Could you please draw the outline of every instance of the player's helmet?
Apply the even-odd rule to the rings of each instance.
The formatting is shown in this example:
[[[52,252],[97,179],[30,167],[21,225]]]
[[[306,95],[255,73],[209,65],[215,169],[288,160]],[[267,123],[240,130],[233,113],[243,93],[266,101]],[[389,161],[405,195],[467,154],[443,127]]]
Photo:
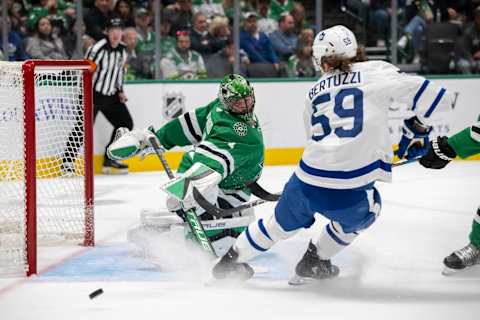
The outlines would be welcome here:
[[[321,68],[322,57],[337,56],[341,58],[354,58],[357,54],[358,45],[355,36],[351,30],[342,25],[339,25],[320,31],[316,36],[312,45],[313,55],[316,65]]]
[[[227,110],[233,113],[243,115],[251,115],[253,112],[255,101],[254,90],[249,81],[240,75],[236,74],[228,74],[221,80],[218,96],[219,99]]]

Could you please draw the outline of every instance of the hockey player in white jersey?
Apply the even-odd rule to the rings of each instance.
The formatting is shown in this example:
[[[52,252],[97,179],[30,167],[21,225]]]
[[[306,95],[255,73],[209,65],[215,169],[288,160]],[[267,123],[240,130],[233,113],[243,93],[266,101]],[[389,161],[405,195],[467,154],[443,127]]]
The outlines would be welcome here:
[[[309,138],[300,162],[284,189],[273,215],[267,219],[260,219],[252,223],[237,239],[235,243],[213,268],[213,274],[217,279],[226,278],[249,279],[253,274],[253,269],[245,262],[269,249],[277,242],[291,237],[301,229],[310,227],[314,222],[314,213],[318,212],[330,220],[322,231],[317,241],[310,241],[305,254],[296,267],[295,276],[289,283],[299,284],[312,279],[321,279],[333,277],[339,274],[339,269],[329,260],[354,241],[362,231],[371,226],[380,214],[381,206],[380,194],[373,184],[377,181],[390,182],[393,154],[388,129],[388,108],[394,101],[407,104],[416,115],[406,120],[397,155],[401,158],[414,158],[426,152],[428,136],[431,130],[429,119],[433,112],[451,107],[452,96],[423,77],[403,74],[393,65],[382,61],[355,62],[357,55],[357,42],[353,33],[345,26],[335,26],[318,33],[313,44],[313,55],[316,63],[323,73],[320,79],[311,87],[306,96],[305,123]],[[416,140],[424,141],[420,145]]]

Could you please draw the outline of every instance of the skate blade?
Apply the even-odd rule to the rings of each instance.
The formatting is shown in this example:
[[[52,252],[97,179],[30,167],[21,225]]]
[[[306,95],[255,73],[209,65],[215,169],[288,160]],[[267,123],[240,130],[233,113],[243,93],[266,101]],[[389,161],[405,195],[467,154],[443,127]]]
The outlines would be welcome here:
[[[103,167],[102,169],[102,173],[108,175],[123,175],[128,174],[128,169],[120,169],[107,167]]]
[[[447,277],[452,276],[459,273],[460,272],[464,270],[462,269],[453,269],[446,267],[444,267],[441,274]]]
[[[311,278],[306,277],[302,277],[298,275],[294,275],[293,277],[289,279],[288,284],[294,286],[299,286],[306,285],[319,282],[318,281],[318,280]]]

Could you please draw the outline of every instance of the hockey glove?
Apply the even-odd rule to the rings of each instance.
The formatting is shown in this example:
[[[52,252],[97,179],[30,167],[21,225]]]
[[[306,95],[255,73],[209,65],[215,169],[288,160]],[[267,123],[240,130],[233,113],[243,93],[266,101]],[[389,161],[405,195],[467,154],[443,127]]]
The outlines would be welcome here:
[[[140,130],[136,129],[129,132],[127,128],[119,128],[116,133],[116,137],[114,141],[110,145],[107,150],[107,155],[110,159],[117,160],[123,160],[128,159],[140,153],[144,152],[144,148],[145,149],[150,146],[149,138],[154,137],[156,138],[155,133],[147,129]]]
[[[402,137],[398,145],[397,155],[400,159],[404,158],[408,160],[424,155],[427,151],[429,144],[429,135],[432,129],[432,126],[427,126],[421,123],[419,119],[415,116],[404,121],[404,125],[402,129],[403,133]]]
[[[429,148],[427,154],[423,156],[420,160],[420,164],[426,168],[437,169],[441,169],[445,167],[448,163],[456,157],[456,153],[452,147],[448,143],[448,138],[445,136],[441,137],[438,137],[432,140]]]

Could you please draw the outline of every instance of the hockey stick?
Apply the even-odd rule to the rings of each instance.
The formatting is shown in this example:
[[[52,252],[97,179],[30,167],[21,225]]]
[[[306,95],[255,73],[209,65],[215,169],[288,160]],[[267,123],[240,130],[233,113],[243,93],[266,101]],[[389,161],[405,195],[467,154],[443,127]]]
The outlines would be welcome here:
[[[236,207],[229,209],[222,209],[211,203],[206,199],[203,196],[197,189],[193,189],[193,195],[195,200],[204,210],[213,215],[217,217],[229,217],[238,212],[267,202],[271,202],[273,200],[257,199],[252,201]]]
[[[392,162],[392,167],[396,167],[405,165],[410,163],[417,162],[422,157],[418,157],[414,158],[400,161],[393,163]]]
[[[252,194],[260,198],[244,204],[230,209],[222,209],[211,203],[203,197],[203,195],[197,190],[193,190],[193,195],[196,202],[206,211],[214,216],[221,217],[225,217],[232,216],[233,214],[246,209],[268,202],[278,201],[281,197],[281,193],[272,194],[264,189],[256,182],[246,184],[252,193]],[[396,167],[401,166],[418,161],[422,157],[418,157],[407,160],[400,161],[392,163],[392,167]]]
[[[247,187],[252,193],[252,194],[261,199],[268,201],[277,201],[281,198],[281,193],[272,194],[264,189],[255,181],[254,182],[248,183],[247,182]]]
[[[210,241],[206,234],[202,224],[200,222],[198,217],[193,209],[186,210],[180,209],[176,212],[182,217],[184,217],[192,232],[196,239],[201,245],[204,250],[216,256],[216,254]],[[169,179],[174,179],[175,177],[169,165],[164,156],[164,151],[159,144],[156,137],[150,137],[149,141],[161,163],[166,172]],[[194,193],[196,190],[194,187]]]

